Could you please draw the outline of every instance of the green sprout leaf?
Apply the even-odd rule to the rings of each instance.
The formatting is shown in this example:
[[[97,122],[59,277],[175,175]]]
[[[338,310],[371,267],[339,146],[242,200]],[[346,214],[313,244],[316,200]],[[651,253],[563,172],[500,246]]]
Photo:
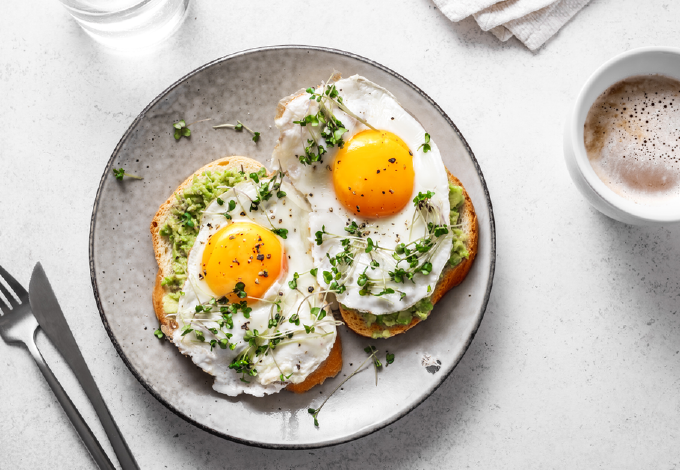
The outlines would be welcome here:
[[[174,138],[178,141],[183,137],[191,137],[191,132],[189,128],[184,120],[181,120],[173,124],[174,132]]]
[[[195,225],[192,218],[191,214],[188,212],[184,212],[180,217],[183,224],[184,225],[190,227],[194,227]]]
[[[284,239],[287,239],[287,236],[288,230],[283,228],[275,228],[271,230],[274,234],[279,236]]]
[[[355,221],[352,222],[352,223],[344,228],[345,230],[346,231],[351,234],[357,234],[359,228]]]
[[[413,199],[413,203],[417,206],[420,202],[424,202],[432,198],[435,194],[434,192],[428,191],[425,193],[419,192],[417,196]]]
[[[386,356],[386,361],[388,365],[393,363],[394,361],[395,355],[391,353],[387,353]]]
[[[183,327],[181,330],[181,336],[184,336],[193,331],[194,331],[191,327],[190,323],[183,326]]]
[[[288,284],[290,288],[290,289],[294,290],[297,289],[297,281],[299,278],[299,276],[297,272],[294,272],[293,279],[294,280],[289,281]]]
[[[315,240],[317,245],[321,245],[323,242],[323,234],[326,234],[325,229],[325,225],[323,225],[322,228],[322,230],[316,232],[315,235]]]
[[[423,153],[426,153],[431,150],[430,141],[430,135],[427,133],[425,133],[425,141],[419,148],[418,146],[418,150],[423,149]]]
[[[238,297],[242,299],[247,297],[247,293],[245,291],[245,284],[242,282],[237,282],[233,291]]]
[[[121,169],[113,169],[113,173],[116,179],[118,180],[122,180],[126,176],[131,178],[140,180],[143,179],[142,177],[127,173],[123,168],[119,168]]]

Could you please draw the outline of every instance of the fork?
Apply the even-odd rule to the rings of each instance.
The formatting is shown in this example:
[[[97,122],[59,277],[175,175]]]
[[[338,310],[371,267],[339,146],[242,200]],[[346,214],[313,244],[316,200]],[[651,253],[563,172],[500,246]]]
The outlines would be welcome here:
[[[35,335],[39,325],[31,310],[27,291],[8,273],[0,265],[0,280],[4,279],[7,284],[13,291],[18,299],[18,301],[0,281],[0,292],[4,295],[6,302],[0,296],[0,309],[3,314],[0,318],[0,336],[8,343],[24,343],[68,416],[83,442],[88,449],[98,466],[102,469],[115,469],[99,442],[44,360],[35,343]]]

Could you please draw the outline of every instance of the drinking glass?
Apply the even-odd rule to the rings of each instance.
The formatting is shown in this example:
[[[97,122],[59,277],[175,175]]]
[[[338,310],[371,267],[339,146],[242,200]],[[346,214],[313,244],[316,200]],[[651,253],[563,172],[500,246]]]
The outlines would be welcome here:
[[[110,48],[124,50],[136,50],[154,45],[162,41],[174,33],[179,27],[186,16],[189,0],[61,0],[61,2],[79,24],[93,39]]]

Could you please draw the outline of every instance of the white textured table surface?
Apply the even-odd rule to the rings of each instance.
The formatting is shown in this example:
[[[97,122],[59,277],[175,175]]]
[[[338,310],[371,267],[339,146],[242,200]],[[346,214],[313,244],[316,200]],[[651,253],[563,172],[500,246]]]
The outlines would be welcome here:
[[[154,54],[136,58],[113,55],[91,41],[56,1],[4,0],[0,42],[0,115],[2,119],[0,206],[0,264],[27,286],[33,263],[42,261],[101,392],[142,468],[404,468],[680,468],[680,227],[642,228],[621,225],[595,212],[574,189],[563,163],[561,141],[563,118],[585,80],[603,61],[631,48],[653,45],[680,45],[680,3],[668,1],[594,0],[538,53],[531,53],[513,39],[503,45],[469,19],[453,25],[427,0],[344,1],[321,9],[318,2],[295,0],[260,2],[194,1],[184,27]],[[136,380],[116,354],[97,313],[89,276],[88,238],[91,209],[101,173],[120,136],[149,101],[178,78],[206,62],[242,49],[277,44],[310,44],[342,49],[373,59],[402,74],[430,95],[457,124],[478,158],[490,190],[496,218],[498,255],[494,286],[485,318],[467,354],[442,387],[407,417],[366,438],[336,447],[310,451],[276,451],[251,448],[217,438],[186,423],[157,402]],[[94,468],[93,463],[27,351],[0,342],[0,468]],[[102,441],[106,438],[77,383],[44,338],[39,339],[49,362]]]

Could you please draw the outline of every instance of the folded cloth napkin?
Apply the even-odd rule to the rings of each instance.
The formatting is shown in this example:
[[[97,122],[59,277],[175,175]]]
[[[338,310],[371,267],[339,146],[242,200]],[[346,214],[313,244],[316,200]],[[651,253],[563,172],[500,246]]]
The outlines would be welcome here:
[[[502,41],[506,41],[514,35],[532,51],[537,49],[549,39],[581,9],[591,0],[507,0],[503,1],[493,0],[433,0],[439,9],[452,21],[458,21],[472,14],[482,30],[489,31]]]
[[[506,0],[494,4],[478,12],[473,15],[482,30],[486,31],[522,17],[546,7],[557,2],[554,0]]]

